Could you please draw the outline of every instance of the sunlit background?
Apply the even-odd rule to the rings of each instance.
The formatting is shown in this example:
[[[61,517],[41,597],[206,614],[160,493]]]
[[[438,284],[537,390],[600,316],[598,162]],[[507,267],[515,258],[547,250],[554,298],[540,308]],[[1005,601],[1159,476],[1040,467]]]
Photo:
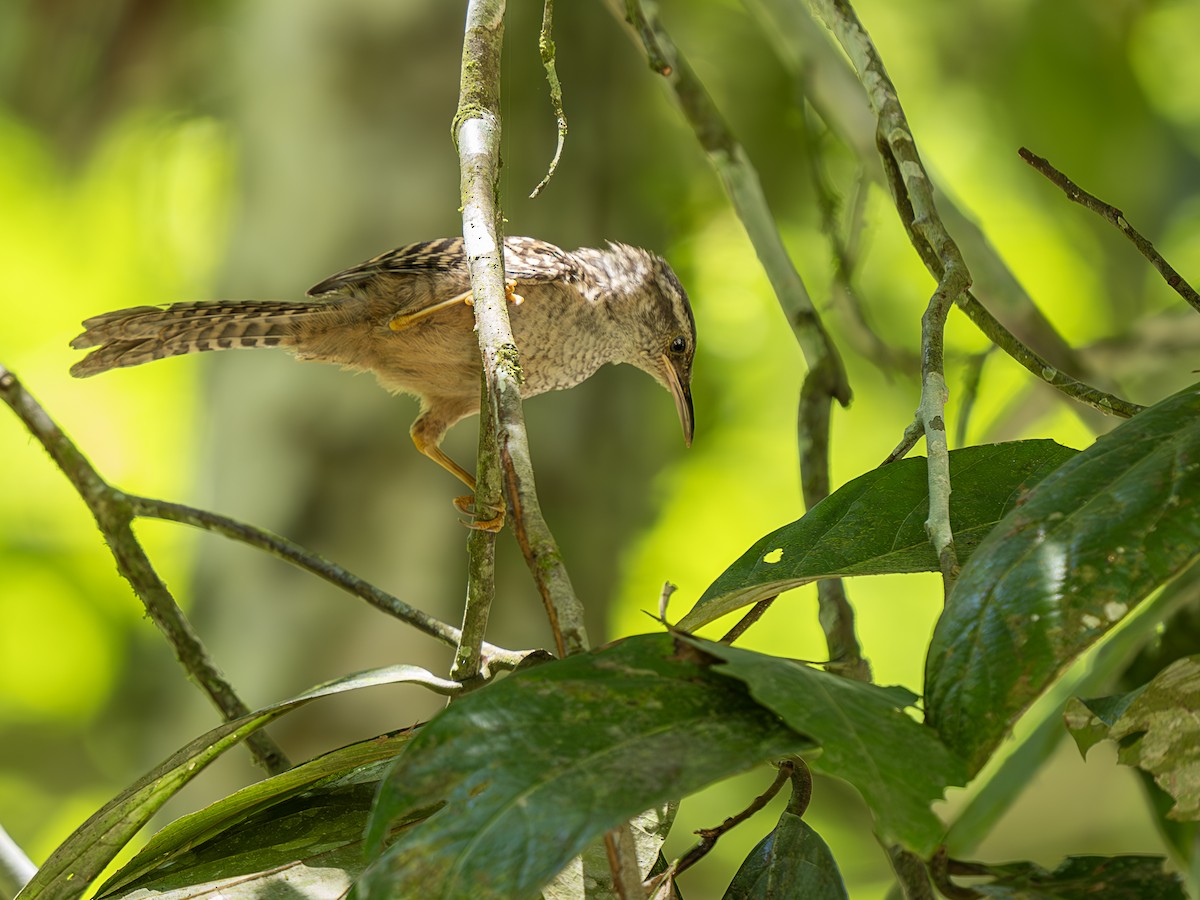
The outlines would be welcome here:
[[[270,352],[179,358],[76,382],[68,343],[86,316],[122,306],[202,298],[294,298],[327,274],[400,244],[458,230],[457,159],[448,133],[457,97],[463,5],[442,0],[113,0],[0,3],[0,362],[17,373],[108,479],[126,490],[215,509],[297,540],[432,614],[455,622],[464,590],[465,534],[450,503],[459,485],[414,452],[407,435],[416,403],[384,394],[371,380]],[[753,252],[693,137],[635,46],[600,2],[559,4],[555,31],[570,131],[561,168],[541,198],[527,199],[554,152],[555,126],[536,49],[541,3],[510,3],[504,64],[504,201],[508,230],[572,247],[619,239],[663,252],[691,293],[698,326],[695,446],[685,451],[668,395],[633,369],[608,369],[572,392],[535,398],[526,408],[540,497],[589,616],[593,643],[648,630],[664,580],[679,585],[669,614],[675,618],[756,538],[802,514],[794,430],[803,361]],[[1122,210],[1188,277],[1200,252],[1200,64],[1189,43],[1200,30],[1200,6],[1191,2],[857,0],[897,86],[929,168],[982,229],[1045,315],[1091,367],[1129,399],[1148,404],[1194,379],[1200,328],[1128,243],[1021,163],[1015,149],[1026,144]],[[13,416],[0,416],[0,822],[37,862],[111,795],[216,721],[120,577],[82,502]],[[832,474],[837,485],[882,461],[910,419],[919,394],[911,361],[887,369],[838,291],[812,185],[813,147],[847,218],[857,189],[855,156],[820,126],[806,137],[800,78],[785,65],[757,2],[663,1],[662,18],[711,90],[756,164],[792,255],[845,357],[856,399],[834,417]],[[255,707],[348,672],[401,661],[445,671],[450,652],[322,583],[244,548],[174,525],[143,521],[137,533],[224,671]],[[1068,745],[1023,792],[978,856],[1054,863],[1068,853],[1163,852],[1132,778],[1098,747],[1085,764]],[[869,187],[855,228],[855,286],[871,328],[904,359],[911,359],[932,283],[906,241],[884,190]],[[849,582],[861,639],[878,681],[920,689],[924,649],[940,606],[939,579],[912,576]],[[1042,436],[1082,448],[1105,423],[1061,403],[1003,356],[991,355],[966,432],[967,442]],[[295,760],[431,716],[440,703],[413,687],[316,703],[273,729]],[[853,898],[883,896],[889,874],[863,805],[844,784],[820,780],[809,819],[834,849]],[[491,641],[512,648],[550,645],[540,602],[511,537],[503,535]],[[744,645],[791,657],[823,658],[814,589],[784,595]],[[686,801],[670,851],[742,807],[771,780],[763,769]],[[734,865],[774,822],[768,811],[725,838],[684,884],[689,898],[719,897]],[[232,753],[170,803],[160,822],[216,799],[257,776],[244,754]],[[987,342],[957,314],[948,329],[951,435],[961,422],[966,364]],[[469,461],[476,437],[473,418],[452,433],[447,450]],[[988,304],[990,283],[976,271],[978,295]]]

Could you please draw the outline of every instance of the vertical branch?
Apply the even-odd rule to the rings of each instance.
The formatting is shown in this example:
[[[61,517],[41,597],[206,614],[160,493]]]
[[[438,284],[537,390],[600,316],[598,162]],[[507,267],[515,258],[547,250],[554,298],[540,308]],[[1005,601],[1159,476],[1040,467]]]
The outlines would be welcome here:
[[[504,465],[506,493],[515,531],[548,611],[561,633],[561,650],[570,653],[588,648],[582,607],[575,594],[557,546],[543,518],[536,495],[519,390],[521,370],[506,306],[502,245],[499,235],[500,64],[505,0],[469,0],[465,30],[459,104],[452,127],[460,159],[464,247],[470,273],[487,398],[481,418],[486,429],[489,414],[494,416],[498,457],[479,459],[479,490],[475,503],[499,507],[499,465]]]
[[[958,569],[949,516],[950,483],[948,449],[944,411],[948,394],[944,374],[944,327],[950,308],[969,289],[972,280],[961,254],[941,220],[934,203],[932,185],[922,163],[895,88],[870,37],[848,0],[809,0],[816,13],[831,30],[854,65],[877,120],[876,143],[898,212],[915,250],[938,282],[922,319],[921,342],[922,391],[914,424],[901,447],[908,444],[914,434],[923,433],[927,444],[930,514],[925,526],[939,559],[946,596],[951,591]]]
[[[468,577],[462,628],[451,669],[451,678],[468,684],[482,675],[484,638],[492,604],[495,598],[495,552],[496,532],[486,529],[472,529],[467,545],[468,563]],[[481,510],[488,504],[494,509],[500,502],[499,466],[496,442],[496,427],[493,407],[489,404],[486,377],[482,377],[481,384],[480,425],[477,458],[476,509]]]
[[[608,0],[614,15],[625,19],[641,42],[651,68],[666,80],[722,184],[756,252],[808,364],[799,419],[800,462],[806,505],[810,507],[829,491],[828,456],[830,410],[833,399],[847,407],[852,395],[840,356],[829,337],[801,277],[786,250],[755,169],[700,80],[658,20],[652,3],[641,0]],[[843,593],[838,596],[825,591],[821,619],[831,656],[857,671],[863,664],[860,651],[854,636],[853,612]]]

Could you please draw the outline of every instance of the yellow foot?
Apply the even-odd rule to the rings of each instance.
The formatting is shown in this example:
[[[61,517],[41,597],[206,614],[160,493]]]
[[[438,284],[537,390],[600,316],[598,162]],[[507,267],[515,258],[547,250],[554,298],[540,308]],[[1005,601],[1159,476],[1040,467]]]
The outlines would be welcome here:
[[[524,297],[515,292],[516,282],[506,282],[505,287],[505,298],[515,306],[521,305],[524,301]],[[473,296],[469,293],[464,301],[468,306],[473,305]]]
[[[477,508],[475,495],[464,495],[454,499],[453,504],[459,512],[472,517],[472,521],[462,523],[470,529],[486,531],[494,533],[501,531],[504,525],[505,517],[504,509],[489,506],[485,506],[482,511]],[[482,513],[490,513],[492,518],[483,518]]]

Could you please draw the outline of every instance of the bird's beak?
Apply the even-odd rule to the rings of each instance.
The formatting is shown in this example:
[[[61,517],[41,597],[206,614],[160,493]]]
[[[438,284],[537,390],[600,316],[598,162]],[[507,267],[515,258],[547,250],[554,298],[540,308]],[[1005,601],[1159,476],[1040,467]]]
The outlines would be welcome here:
[[[661,358],[666,385],[673,398],[682,428],[686,446],[690,447],[693,438],[694,420],[693,404],[689,384],[685,382],[678,369],[676,363],[670,356],[663,354]]]

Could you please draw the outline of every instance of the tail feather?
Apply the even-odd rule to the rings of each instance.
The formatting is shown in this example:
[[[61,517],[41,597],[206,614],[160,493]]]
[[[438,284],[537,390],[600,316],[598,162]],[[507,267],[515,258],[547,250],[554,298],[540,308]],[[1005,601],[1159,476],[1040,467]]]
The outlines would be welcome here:
[[[218,301],[174,304],[166,307],[141,306],[95,316],[83,321],[85,331],[72,340],[71,346],[77,349],[97,348],[69,369],[73,376],[83,378],[115,368],[132,366],[175,355],[223,349],[288,346],[294,343],[297,323],[306,315],[327,309],[327,304],[319,302],[253,302],[231,303]]]

